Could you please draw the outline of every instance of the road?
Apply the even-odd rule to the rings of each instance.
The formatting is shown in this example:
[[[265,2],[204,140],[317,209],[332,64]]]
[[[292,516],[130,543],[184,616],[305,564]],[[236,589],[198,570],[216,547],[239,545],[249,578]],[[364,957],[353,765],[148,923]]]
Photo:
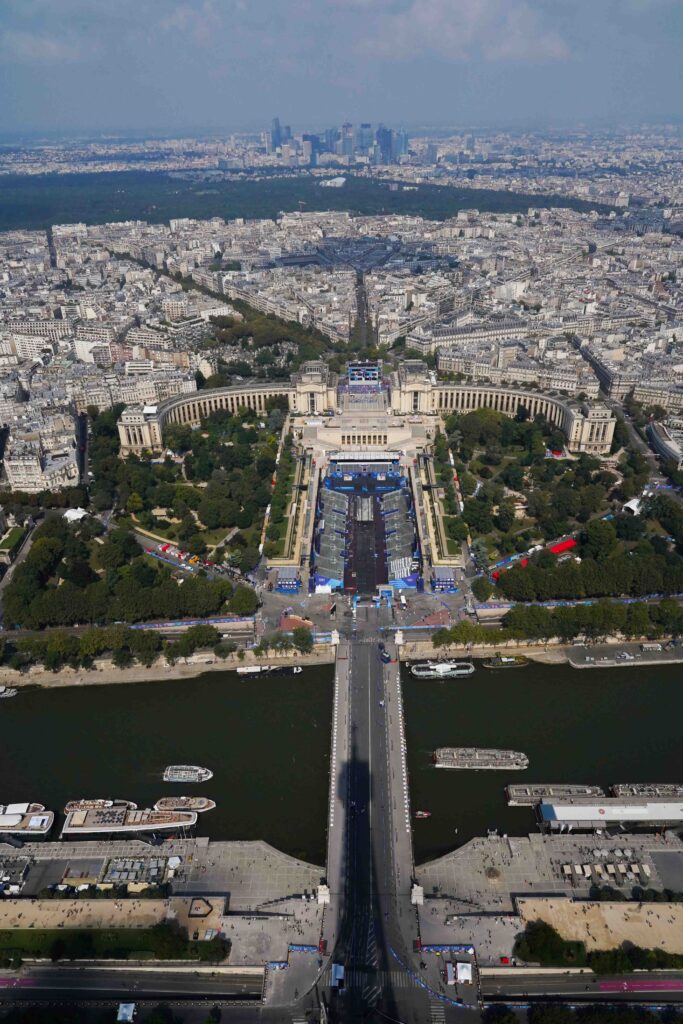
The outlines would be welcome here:
[[[486,1002],[526,999],[532,1001],[559,1000],[596,1002],[596,999],[609,1000],[652,1002],[655,995],[657,1002],[680,1003],[683,983],[683,972],[667,972],[665,976],[650,977],[642,973],[621,975],[609,978],[593,976],[590,972],[584,974],[518,975],[511,970],[509,976],[482,977],[482,999]],[[672,991],[666,992],[667,986],[671,987]]]
[[[90,480],[89,457],[89,424],[87,414],[82,413],[77,417],[76,424],[76,428],[78,448],[78,463],[81,483],[87,486]]]
[[[170,1006],[185,1024],[203,1024],[210,1009],[216,1005],[234,1021],[264,1020],[261,999],[262,975],[244,974],[226,975],[205,970],[130,968],[93,967],[77,968],[67,964],[61,965],[24,966],[19,979],[10,972],[0,972],[0,1017],[5,1009],[18,1006],[29,1012],[31,1007],[77,1007],[85,1013],[92,1012],[94,1020],[100,1020],[102,1009],[115,1009],[120,1001],[135,1001],[139,1007],[152,1008],[160,1003]],[[272,1014],[273,1024],[291,1020],[291,1016],[280,1017]]]
[[[333,769],[328,880],[340,903],[338,928],[333,927],[332,960],[345,965],[348,986],[343,994],[330,991],[330,1021],[348,1021],[394,1019],[409,1024],[446,1019],[446,1005],[440,1000],[444,992],[434,957],[424,973],[413,947],[419,937],[416,909],[410,904],[413,876],[412,837],[399,670],[396,660],[384,665],[377,644],[379,629],[390,621],[387,609],[368,609],[354,638],[341,655],[350,659],[337,684]],[[395,649],[387,643],[387,652],[395,657]],[[461,1008],[458,1019],[466,1019]]]
[[[359,325],[359,342],[364,349],[372,339],[371,333],[368,332],[370,327],[367,297],[363,270],[356,270],[356,289],[357,321]]]
[[[371,1006],[400,1021],[422,1022],[429,1014],[424,993],[416,987],[405,988],[392,984],[392,973],[400,967],[389,950],[393,950],[406,963],[417,935],[416,915],[409,905],[412,869],[410,842],[397,843],[399,828],[404,837],[411,824],[406,815],[400,745],[392,750],[388,731],[390,714],[396,727],[399,709],[387,692],[387,680],[398,671],[396,665],[387,666],[386,675],[376,642],[352,643],[349,648],[348,713],[350,756],[342,771],[346,771],[347,800],[345,830],[346,863],[344,905],[340,933],[333,958],[344,964],[351,980],[345,994],[336,1001],[337,1020],[362,1021]]]
[[[226,638],[245,643],[251,642],[254,637],[254,630],[250,619],[243,623],[239,621],[234,622],[228,618],[217,615],[200,619],[178,620],[163,622],[159,620],[141,623],[116,623],[137,630],[151,630],[166,638],[176,638],[188,629],[198,625],[212,625]],[[80,625],[60,627],[45,627],[41,630],[20,629],[8,631],[4,636],[13,642],[22,639],[34,637],[44,637],[54,633],[66,633],[79,637],[94,627],[89,624]]]
[[[16,976],[0,971],[0,1002],[14,1002],[40,998],[79,998],[90,997],[103,999],[136,996],[149,999],[180,998],[261,999],[262,976],[245,973],[238,975],[191,971],[186,968],[157,970],[150,969],[78,968],[66,965],[23,967],[18,986]]]
[[[683,647],[679,644],[670,648],[663,640],[661,644],[663,649],[659,651],[643,652],[640,644],[629,642],[605,644],[596,643],[566,646],[566,651],[569,662],[573,667],[586,668],[602,668],[615,666],[624,667],[639,667],[676,664],[683,661]]]
[[[631,418],[625,410],[620,402],[610,399],[605,399],[605,403],[624,424],[628,432],[631,447],[647,461],[650,472],[650,479],[653,484],[663,484],[667,482],[661,471],[655,454],[648,444],[642,437],[634,426]]]

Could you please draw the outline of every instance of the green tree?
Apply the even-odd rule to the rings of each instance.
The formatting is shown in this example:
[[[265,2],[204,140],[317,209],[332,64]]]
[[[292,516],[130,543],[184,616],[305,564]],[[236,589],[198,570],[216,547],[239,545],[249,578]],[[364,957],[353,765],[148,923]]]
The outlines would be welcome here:
[[[481,576],[472,581],[472,591],[477,599],[482,602],[486,602],[493,592],[493,587],[487,577]]]
[[[293,645],[302,653],[310,653],[313,649],[313,639],[311,630],[305,627],[297,627],[293,630],[292,637]]]
[[[131,513],[139,513],[145,506],[143,499],[137,492],[133,492],[129,496],[126,502],[126,510]]]
[[[228,603],[228,610],[234,614],[247,616],[253,615],[258,607],[258,598],[254,590],[248,587],[242,585],[238,585]]]
[[[238,561],[238,566],[241,572],[247,573],[254,569],[258,563],[259,559],[259,551],[255,548],[245,547],[240,553]]]
[[[582,551],[585,556],[601,562],[608,558],[617,545],[617,531],[611,522],[599,519],[589,522],[582,536]]]

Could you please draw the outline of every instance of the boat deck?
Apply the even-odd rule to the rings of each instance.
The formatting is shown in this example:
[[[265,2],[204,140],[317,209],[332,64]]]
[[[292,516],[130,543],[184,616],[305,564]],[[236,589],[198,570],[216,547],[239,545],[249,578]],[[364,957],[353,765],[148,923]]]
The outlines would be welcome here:
[[[571,784],[512,784],[505,788],[508,806],[534,806],[548,799],[565,799],[572,796],[599,797],[604,797],[604,790],[598,786],[586,786]]]
[[[54,812],[41,810],[24,814],[18,813],[5,813],[0,815],[0,835],[37,836],[46,836],[54,823]]]
[[[611,794],[615,797],[629,797],[627,796],[640,797],[642,796],[649,797],[675,798],[683,795],[683,783],[676,784],[674,783],[641,783],[639,784],[615,784],[610,789]]]
[[[130,832],[151,832],[176,828],[187,828],[196,824],[198,814],[194,811],[162,811],[148,809],[136,810],[121,808],[82,810],[69,813],[62,831],[62,835],[125,833]]]
[[[479,748],[439,748],[434,753],[434,760],[437,767],[461,769],[499,769],[503,770],[522,769],[528,767],[529,760],[526,754],[516,751]]]

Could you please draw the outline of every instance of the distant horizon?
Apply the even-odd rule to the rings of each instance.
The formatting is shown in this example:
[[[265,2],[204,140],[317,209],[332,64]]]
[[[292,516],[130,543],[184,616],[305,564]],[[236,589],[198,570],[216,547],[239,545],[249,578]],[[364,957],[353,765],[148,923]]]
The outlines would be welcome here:
[[[664,130],[683,131],[683,115],[680,120],[665,118],[650,121],[640,120],[629,123],[624,121],[607,122],[603,120],[589,121],[532,123],[436,122],[424,123],[394,120],[388,117],[375,120],[363,117],[355,121],[348,119],[354,126],[367,121],[375,126],[379,124],[417,134],[479,132],[488,134],[521,135],[525,134],[536,135],[611,134],[617,135],[630,132]],[[233,134],[256,136],[270,130],[270,119],[262,124],[234,126],[204,125],[177,127],[153,127],[145,128],[125,127],[66,129],[57,128],[7,129],[0,128],[0,144],[13,140],[37,141],[46,140],[56,141],[99,140],[117,142],[132,139],[143,141],[182,139],[205,139],[229,136]],[[281,123],[290,125],[294,134],[305,132],[321,132],[328,128],[339,126],[343,122],[330,119],[311,123],[281,117]]]

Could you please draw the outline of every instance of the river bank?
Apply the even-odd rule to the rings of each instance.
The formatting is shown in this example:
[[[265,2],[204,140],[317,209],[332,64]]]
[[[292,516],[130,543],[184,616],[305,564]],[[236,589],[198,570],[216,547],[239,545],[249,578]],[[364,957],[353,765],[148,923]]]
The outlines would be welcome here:
[[[435,648],[430,640],[414,641],[403,644],[399,649],[399,661],[469,658],[480,659],[489,658],[498,653],[525,657],[531,662],[542,664],[567,665],[575,669],[599,669],[662,665],[675,665],[683,663],[683,646],[668,650],[643,652],[640,644],[648,640],[626,642],[615,638],[599,644],[563,644],[551,642],[543,645],[511,641],[495,645],[452,645]],[[629,656],[616,657],[623,652]]]
[[[11,687],[38,687],[45,688],[163,682],[182,680],[218,672],[233,672],[242,667],[251,666],[306,667],[335,664],[336,648],[333,644],[318,645],[310,655],[292,651],[258,657],[250,651],[244,651],[242,659],[235,655],[222,660],[207,652],[201,652],[170,665],[162,656],[149,667],[139,664],[124,668],[116,666],[110,658],[98,659],[90,669],[77,669],[67,666],[55,672],[37,665],[23,671],[0,667],[0,685]],[[639,642],[626,642],[615,639],[591,646],[557,643],[537,644],[512,641],[493,645],[452,645],[435,648],[430,640],[411,641],[398,647],[399,662],[451,658],[487,659],[498,652],[514,653],[538,664],[568,665],[576,669],[604,668],[683,664],[683,646],[669,651],[642,653]],[[617,660],[615,648],[633,654],[631,659]]]
[[[499,652],[523,656],[533,661],[549,664],[567,664],[569,660],[569,648],[563,645],[539,645],[510,642],[494,645],[451,645],[435,648],[430,639],[406,642],[399,647],[399,660],[403,662],[426,659],[459,658],[488,658]]]
[[[36,687],[45,688],[163,682],[183,680],[218,672],[234,672],[237,668],[251,665],[293,667],[291,666],[309,667],[334,664],[336,649],[333,645],[321,645],[309,654],[285,652],[277,655],[259,658],[249,651],[244,652],[244,658],[232,657],[220,660],[206,652],[169,664],[163,657],[159,658],[149,667],[140,664],[124,668],[117,667],[111,659],[98,659],[91,669],[75,669],[67,666],[56,672],[47,670],[40,666],[34,666],[23,672],[6,668],[0,669],[0,684],[12,687]]]

